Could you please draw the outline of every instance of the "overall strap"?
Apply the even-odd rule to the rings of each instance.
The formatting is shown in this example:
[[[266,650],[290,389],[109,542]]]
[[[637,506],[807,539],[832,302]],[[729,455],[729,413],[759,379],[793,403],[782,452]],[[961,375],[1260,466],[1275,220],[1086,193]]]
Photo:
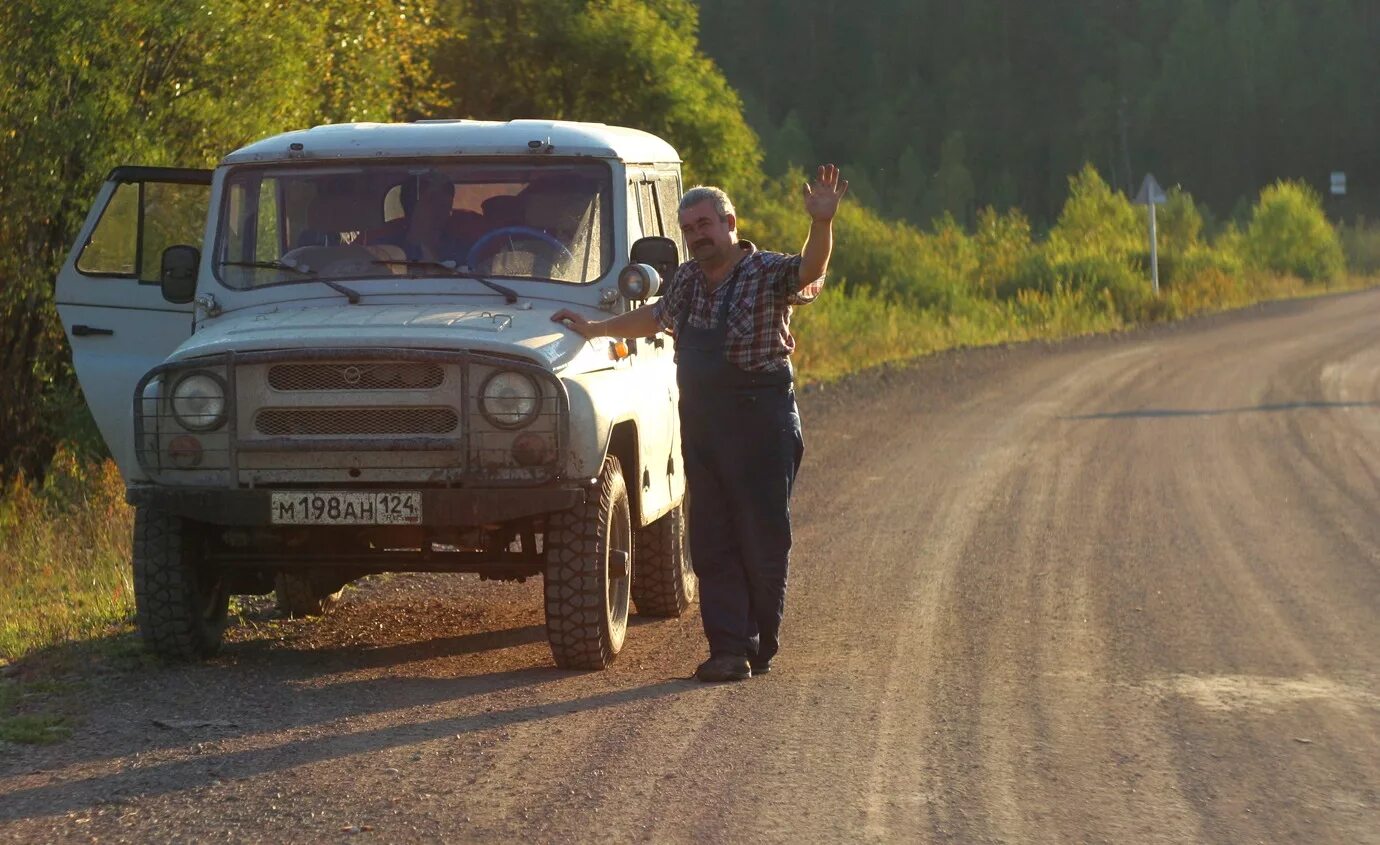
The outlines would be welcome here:
[[[726,283],[727,288],[724,292],[722,301],[716,317],[715,323],[711,325],[711,329],[716,325],[721,328],[726,328],[727,316],[733,300],[739,280],[739,271],[742,261],[733,268],[730,278]]]
[[[741,259],[731,272],[729,280],[724,283],[727,287],[723,294],[723,300],[715,317],[711,318],[711,323],[707,330],[714,330],[716,325],[722,329],[726,323],[728,311],[733,299],[739,279],[739,271],[742,263]],[[684,328],[688,325],[690,314],[693,309],[694,291],[687,299],[683,310],[676,325],[676,332],[678,336],[682,334]],[[713,293],[706,290],[705,295],[712,298]]]

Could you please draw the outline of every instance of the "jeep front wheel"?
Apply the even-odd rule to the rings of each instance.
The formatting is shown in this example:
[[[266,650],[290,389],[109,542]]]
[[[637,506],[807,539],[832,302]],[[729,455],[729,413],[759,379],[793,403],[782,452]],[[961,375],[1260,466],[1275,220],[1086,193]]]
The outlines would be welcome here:
[[[556,663],[562,669],[604,669],[612,663],[624,644],[628,621],[633,543],[628,495],[619,460],[610,456],[605,460],[598,484],[584,503],[548,518],[544,540],[545,570],[544,587],[547,634]]]
[[[698,589],[698,583],[691,564],[686,533],[685,504],[683,503],[639,531],[636,538],[636,558],[633,583],[633,599],[639,614],[658,617],[679,617],[695,602]]]
[[[229,593],[221,574],[204,566],[204,547],[199,524],[156,509],[141,507],[136,509],[133,548],[133,569],[137,624],[143,641],[150,650],[162,657],[179,660],[192,660],[211,656],[219,650],[228,614]]]

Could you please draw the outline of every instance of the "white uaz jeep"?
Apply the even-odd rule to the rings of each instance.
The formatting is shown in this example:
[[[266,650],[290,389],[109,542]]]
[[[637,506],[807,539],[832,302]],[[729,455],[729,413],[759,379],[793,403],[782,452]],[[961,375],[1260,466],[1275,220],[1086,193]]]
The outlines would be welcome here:
[[[133,564],[139,629],[154,652],[193,659],[219,648],[231,593],[277,593],[279,606],[293,615],[323,612],[352,578],[381,571],[473,572],[497,580],[544,575],[547,629],[556,664],[566,668],[604,668],[624,645],[630,599],[644,615],[677,616],[694,600],[696,585],[688,560],[674,367],[667,338],[588,342],[549,318],[558,308],[617,313],[652,297],[678,261],[679,158],[670,145],[644,132],[600,125],[536,121],[438,121],[401,125],[331,125],[274,136],[229,154],[214,171],[123,167],[111,172],[57,281],[57,300],[85,397],[127,484],[136,513]]]

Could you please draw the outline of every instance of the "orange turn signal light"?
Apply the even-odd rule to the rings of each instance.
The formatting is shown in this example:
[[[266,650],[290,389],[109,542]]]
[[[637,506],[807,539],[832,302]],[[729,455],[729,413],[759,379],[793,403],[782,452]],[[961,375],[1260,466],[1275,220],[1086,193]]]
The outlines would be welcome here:
[[[610,351],[611,359],[616,361],[625,359],[630,356],[629,344],[624,340],[617,340],[610,343]]]

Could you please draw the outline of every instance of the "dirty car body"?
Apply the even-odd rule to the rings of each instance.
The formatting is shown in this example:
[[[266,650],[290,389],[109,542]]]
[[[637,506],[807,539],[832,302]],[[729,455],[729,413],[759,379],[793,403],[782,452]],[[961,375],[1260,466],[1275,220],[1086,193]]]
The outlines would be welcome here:
[[[57,281],[59,306],[86,398],[137,507],[134,566],[140,629],[153,650],[175,657],[200,657],[218,648],[228,594],[275,592],[285,613],[323,612],[347,581],[383,570],[475,572],[486,578],[544,577],[548,628],[558,665],[602,669],[621,650],[631,598],[640,612],[676,616],[693,601],[695,586],[686,555],[674,365],[667,337],[590,343],[549,319],[558,309],[617,314],[650,298],[678,258],[679,161],[672,147],[647,133],[599,125],[538,121],[446,121],[396,125],[362,124],[317,127],[262,140],[228,155],[214,171],[127,167],[112,171]]]

